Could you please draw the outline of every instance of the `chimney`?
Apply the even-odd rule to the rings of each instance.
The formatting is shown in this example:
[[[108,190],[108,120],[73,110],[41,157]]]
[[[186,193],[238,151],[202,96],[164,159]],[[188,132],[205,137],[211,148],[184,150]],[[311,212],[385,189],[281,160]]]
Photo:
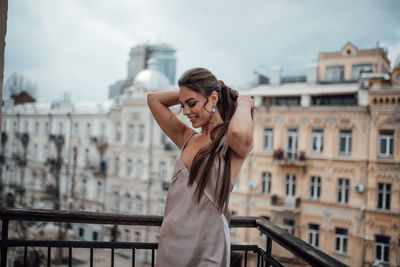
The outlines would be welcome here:
[[[307,83],[310,84],[316,84],[317,82],[318,64],[316,63],[310,63],[306,65],[307,69]]]
[[[281,83],[281,78],[282,68],[280,67],[271,67],[270,70],[270,84],[273,85],[280,85]]]

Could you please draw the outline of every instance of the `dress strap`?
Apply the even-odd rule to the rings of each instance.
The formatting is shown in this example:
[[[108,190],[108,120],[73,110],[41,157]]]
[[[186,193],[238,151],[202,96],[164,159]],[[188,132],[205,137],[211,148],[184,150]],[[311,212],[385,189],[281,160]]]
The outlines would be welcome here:
[[[186,146],[188,142],[191,138],[193,135],[197,134],[197,132],[193,132],[187,139],[181,149],[182,152]]]

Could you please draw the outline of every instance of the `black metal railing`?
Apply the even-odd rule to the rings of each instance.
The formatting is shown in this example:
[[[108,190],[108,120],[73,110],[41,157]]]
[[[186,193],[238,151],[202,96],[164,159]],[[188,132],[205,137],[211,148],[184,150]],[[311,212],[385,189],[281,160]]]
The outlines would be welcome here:
[[[82,223],[106,225],[111,225],[160,226],[162,222],[162,216],[140,215],[128,215],[105,213],[60,211],[49,210],[0,209],[0,219],[2,220],[1,259],[1,267],[11,266],[7,262],[7,252],[9,248],[23,248],[23,266],[27,266],[28,258],[28,248],[38,247],[47,248],[47,266],[51,267],[51,248],[64,248],[68,249],[68,260],[67,265],[72,267],[72,248],[87,248],[91,251],[88,256],[90,266],[93,266],[93,250],[98,248],[111,249],[110,266],[114,267],[114,257],[116,249],[120,249],[129,250],[132,258],[132,266],[135,266],[135,257],[137,250],[142,250],[151,251],[151,266],[155,265],[156,257],[157,243],[133,242],[110,242],[88,241],[74,241],[66,240],[61,241],[14,239],[8,239],[9,229],[9,221],[17,221],[21,222],[28,221],[72,223]],[[244,217],[234,216],[231,221],[230,228],[255,228],[267,236],[265,248],[255,245],[246,245],[232,244],[231,249],[234,252],[238,252],[243,253],[244,259],[244,266],[248,266],[248,258],[254,254],[256,258],[256,266],[283,266],[279,261],[272,256],[272,244],[275,242],[300,259],[312,266],[346,266],[346,265],[328,255],[261,217]]]

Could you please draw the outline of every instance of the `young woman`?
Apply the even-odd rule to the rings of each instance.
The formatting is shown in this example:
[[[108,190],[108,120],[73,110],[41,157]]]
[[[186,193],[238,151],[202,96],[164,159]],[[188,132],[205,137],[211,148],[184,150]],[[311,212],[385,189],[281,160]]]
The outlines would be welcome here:
[[[180,90],[163,92],[149,93],[147,97],[150,110],[161,128],[180,149],[168,193],[162,226],[161,225],[157,259],[157,266],[181,267],[186,266],[229,266],[230,254],[230,246],[229,223],[231,214],[229,196],[240,170],[241,166],[252,147],[253,141],[253,124],[251,114],[254,104],[253,100],[247,96],[239,96],[237,92],[226,86],[222,81],[218,81],[211,72],[203,68],[195,68],[187,71],[181,76],[178,82]],[[193,129],[179,120],[167,107],[181,104],[184,115],[190,119]],[[196,132],[193,128],[200,128],[201,132]]]

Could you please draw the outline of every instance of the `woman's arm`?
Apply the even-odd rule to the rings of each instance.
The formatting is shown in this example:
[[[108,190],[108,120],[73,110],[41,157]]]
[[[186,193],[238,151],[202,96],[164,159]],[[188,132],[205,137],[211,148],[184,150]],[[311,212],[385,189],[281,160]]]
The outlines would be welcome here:
[[[227,140],[229,146],[237,153],[240,158],[245,158],[250,151],[252,147],[253,143],[253,121],[251,116],[251,112],[254,107],[254,101],[251,97],[242,95],[238,97],[236,109],[234,115],[233,115],[228,127]]]
[[[168,107],[173,106],[179,104],[179,98],[178,91],[166,91],[162,92],[147,93],[147,99],[148,105],[153,115],[160,127],[169,138],[180,148],[183,144],[184,137],[186,137],[191,129],[182,122],[176,116]]]

